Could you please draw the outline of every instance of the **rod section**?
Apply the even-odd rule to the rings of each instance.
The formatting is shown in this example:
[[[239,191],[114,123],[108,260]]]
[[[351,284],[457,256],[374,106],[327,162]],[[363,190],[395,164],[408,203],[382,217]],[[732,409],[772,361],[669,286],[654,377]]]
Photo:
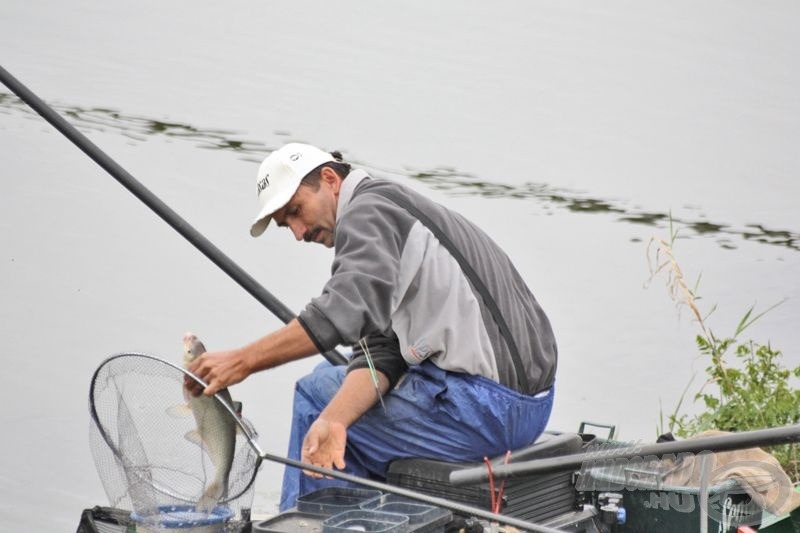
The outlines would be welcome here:
[[[635,457],[660,456],[667,454],[711,452],[718,452],[755,447],[781,445],[800,441],[800,424],[782,427],[763,429],[729,434],[645,445],[625,445],[617,448],[608,447],[575,454],[519,462],[513,464],[492,466],[492,476],[496,480],[575,469],[594,463],[601,467],[606,462],[618,459],[630,459]],[[489,475],[486,468],[476,467],[450,473],[450,482],[455,485],[468,485],[488,481]]]

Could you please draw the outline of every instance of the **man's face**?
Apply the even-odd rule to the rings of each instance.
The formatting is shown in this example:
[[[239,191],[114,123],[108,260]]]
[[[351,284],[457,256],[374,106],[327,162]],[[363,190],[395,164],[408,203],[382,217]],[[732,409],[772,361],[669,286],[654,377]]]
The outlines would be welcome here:
[[[273,214],[274,221],[281,227],[286,227],[290,228],[296,239],[308,242],[316,242],[330,248],[334,243],[334,230],[340,180],[334,176],[333,182],[326,178],[325,168],[323,173],[319,189],[315,190],[312,186],[301,185],[287,204]]]

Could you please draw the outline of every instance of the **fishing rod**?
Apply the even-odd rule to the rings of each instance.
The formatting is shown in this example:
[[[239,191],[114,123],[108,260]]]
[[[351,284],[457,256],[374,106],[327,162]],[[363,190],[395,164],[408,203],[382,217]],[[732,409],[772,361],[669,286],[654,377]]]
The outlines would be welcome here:
[[[505,465],[498,465],[492,468],[492,477],[496,480],[575,469],[582,467],[603,466],[613,465],[615,461],[635,458],[658,457],[668,454],[712,452],[718,452],[749,448],[759,446],[769,446],[800,442],[800,424],[782,427],[748,431],[724,435],[705,437],[646,445],[629,445],[591,449],[587,452],[526,461]],[[453,485],[466,485],[484,482],[490,478],[486,468],[477,467],[451,472],[449,480]]]
[[[296,316],[293,312],[186,221],[90,140],[0,65],[0,80],[22,100],[72,142],[188,241],[284,323],[288,323]],[[347,359],[336,350],[330,350],[322,354],[332,365],[346,365]]]

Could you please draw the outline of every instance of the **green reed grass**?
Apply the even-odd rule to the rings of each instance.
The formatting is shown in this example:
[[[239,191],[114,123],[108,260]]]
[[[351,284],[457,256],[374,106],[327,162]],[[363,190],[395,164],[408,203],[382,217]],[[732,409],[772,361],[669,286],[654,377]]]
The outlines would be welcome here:
[[[778,303],[759,313],[755,313],[755,306],[750,307],[741,318],[731,335],[720,337],[709,327],[708,318],[717,306],[705,314],[701,312],[697,290],[700,279],[691,289],[675,256],[674,247],[678,234],[670,221],[668,239],[652,238],[648,244],[647,255],[650,274],[648,284],[660,276],[666,277],[667,292],[679,309],[689,308],[700,330],[695,339],[700,354],[709,363],[705,370],[705,380],[693,397],[694,402],[701,401],[705,409],[700,413],[692,416],[680,413],[693,380],[689,382],[671,414],[667,416],[668,424],[665,428],[663,407],[660,411],[660,421],[657,427],[658,434],[669,430],[681,437],[686,437],[711,429],[738,431],[784,426],[800,422],[800,391],[792,386],[792,379],[800,377],[800,365],[790,370],[783,366],[781,352],[770,345],[752,340],[739,340],[742,333],[763,316],[783,302]],[[797,444],[789,444],[774,447],[770,450],[793,480],[800,480],[799,448]]]

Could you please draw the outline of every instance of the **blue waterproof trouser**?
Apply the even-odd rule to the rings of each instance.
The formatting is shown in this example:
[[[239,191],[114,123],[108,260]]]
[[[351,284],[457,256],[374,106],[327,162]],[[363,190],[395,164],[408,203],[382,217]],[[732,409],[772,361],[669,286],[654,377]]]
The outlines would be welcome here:
[[[445,371],[428,362],[413,366],[397,387],[384,397],[385,411],[379,402],[347,430],[346,472],[362,477],[384,479],[389,463],[397,459],[415,457],[452,461],[480,461],[485,456],[495,456],[530,444],[543,432],[551,411],[554,391],[531,396],[523,395],[486,378]],[[288,457],[300,460],[302,441],[310,426],[338,390],[345,376],[346,368],[324,362],[296,383]],[[324,487],[350,485],[340,480],[316,479],[306,476],[297,468],[287,467],[284,474],[280,507],[281,512],[295,506],[297,497]]]

